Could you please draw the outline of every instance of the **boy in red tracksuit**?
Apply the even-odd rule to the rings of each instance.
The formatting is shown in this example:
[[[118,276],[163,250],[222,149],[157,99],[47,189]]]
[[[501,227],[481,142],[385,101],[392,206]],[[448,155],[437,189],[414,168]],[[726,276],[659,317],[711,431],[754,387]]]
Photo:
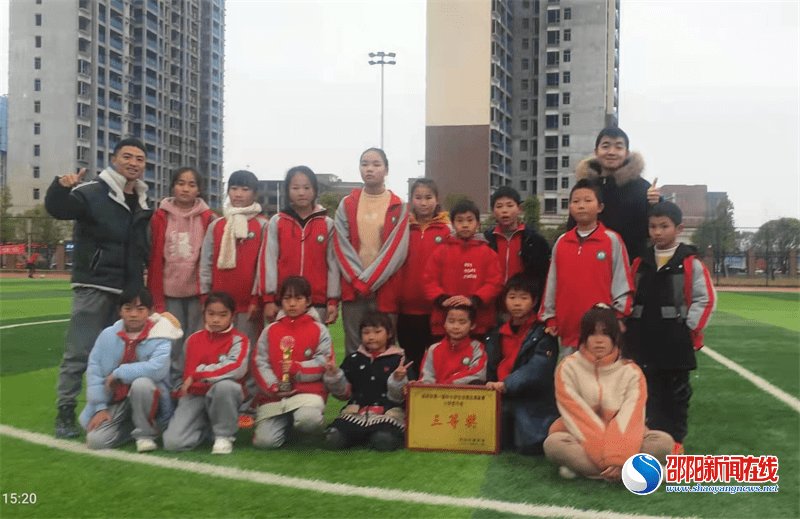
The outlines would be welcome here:
[[[475,238],[480,224],[480,213],[473,201],[467,200],[458,203],[451,211],[451,214],[455,235],[450,237],[431,256],[427,264],[424,275],[425,292],[428,300],[433,302],[434,307],[431,322],[432,334],[441,336],[444,332],[444,310],[451,306],[473,306],[478,313],[473,334],[482,335],[495,325],[495,299],[502,290],[502,276],[497,255],[486,242]]]
[[[408,245],[408,210],[402,200],[385,187],[385,178],[388,173],[388,160],[382,149],[371,148],[361,154],[360,169],[364,189],[354,190],[342,200],[337,210],[335,219],[336,237],[334,242],[336,255],[342,277],[342,322],[345,333],[345,350],[348,355],[356,352],[361,340],[359,328],[364,314],[371,309],[394,314],[397,310],[397,276],[392,277],[405,262]]]
[[[471,306],[454,306],[447,308],[444,326],[446,334],[445,338],[428,349],[422,364],[419,383],[428,384],[449,384],[458,385],[481,384],[485,383],[487,372],[487,357],[482,342],[470,338],[470,331],[474,330],[476,314],[475,308]],[[401,382],[396,383],[400,387],[407,384]]]
[[[232,450],[234,438],[238,428],[238,410],[247,394],[244,385],[247,377],[250,342],[246,336],[233,328],[233,319],[236,303],[230,295],[224,292],[210,292],[204,303],[205,328],[189,337],[186,344],[186,360],[184,370],[184,381],[180,391],[178,406],[163,435],[164,449],[176,451],[190,450],[198,446],[210,432],[215,438],[212,454],[229,454]]]
[[[312,289],[310,303],[322,322],[329,324],[335,323],[338,313],[338,303],[341,296],[341,280],[333,246],[334,222],[327,214],[327,209],[316,203],[318,183],[315,173],[307,166],[295,166],[287,172],[284,184],[285,206],[270,221],[267,234],[265,277],[261,278],[262,284],[261,288],[266,304],[264,310],[267,321],[273,322],[279,310],[280,301],[275,299],[277,292],[284,280],[293,275],[302,276],[308,280]]]
[[[234,327],[249,338],[254,345],[263,327],[258,289],[260,281],[265,275],[264,261],[258,261],[266,238],[268,221],[261,213],[261,206],[256,201],[257,178],[252,172],[241,170],[231,174],[228,183],[228,193],[230,204],[224,207],[224,217],[211,223],[206,233],[201,252],[200,267],[200,294],[206,294],[212,291],[225,291],[233,297],[236,303]]]
[[[276,320],[265,329],[258,340],[256,353],[253,360],[253,376],[260,392],[254,400],[258,407],[253,444],[260,448],[278,448],[284,444],[291,429],[308,434],[320,430],[323,424],[327,393],[324,386],[323,377],[326,365],[333,355],[331,339],[326,326],[320,322],[316,312],[310,310],[311,285],[304,277],[290,276],[282,284],[279,293],[282,309]],[[292,388],[280,387],[285,373]]]
[[[409,243],[406,261],[396,276],[400,278],[398,295],[397,342],[404,351],[406,359],[413,361],[415,367],[419,366],[426,350],[434,342],[431,331],[430,316],[434,308],[426,296],[424,283],[420,283],[421,274],[425,271],[428,260],[435,250],[443,245],[452,232],[448,213],[442,209],[438,201],[438,190],[436,184],[429,178],[420,178],[414,182],[411,192],[411,214],[409,218]]]
[[[603,209],[602,196],[598,186],[585,179],[576,183],[570,194],[570,214],[577,223],[576,227],[560,236],[553,248],[552,259],[538,320],[546,323],[548,333],[561,338],[562,355],[566,356],[577,351],[580,334],[580,322],[583,315],[596,304],[601,303],[615,308],[619,320],[631,313],[633,284],[625,245],[618,234],[606,228],[598,220],[598,215]]]

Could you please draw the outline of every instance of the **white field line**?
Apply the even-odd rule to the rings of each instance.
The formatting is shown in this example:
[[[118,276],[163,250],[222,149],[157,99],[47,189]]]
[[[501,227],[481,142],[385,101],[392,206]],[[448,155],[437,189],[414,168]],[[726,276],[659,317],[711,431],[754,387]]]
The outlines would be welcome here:
[[[699,350],[704,352],[712,358],[726,367],[732,370],[751,382],[757,387],[790,406],[791,408],[800,413],[800,400],[778,388],[767,381],[706,346]]]
[[[649,516],[606,511],[584,510],[568,507],[508,502],[479,498],[464,498],[420,492],[372,487],[365,487],[285,476],[276,474],[194,462],[145,454],[138,454],[116,450],[90,450],[82,443],[64,440],[0,424],[0,434],[48,447],[79,454],[152,466],[265,485],[272,485],[341,496],[354,496],[393,502],[411,503],[439,506],[451,506],[472,509],[483,509],[534,517],[565,517],[581,519],[674,519],[666,516]]]
[[[59,319],[55,320],[41,321],[35,322],[21,323],[3,326],[0,326],[0,330],[28,326],[34,325],[56,323],[67,322],[71,319]]]

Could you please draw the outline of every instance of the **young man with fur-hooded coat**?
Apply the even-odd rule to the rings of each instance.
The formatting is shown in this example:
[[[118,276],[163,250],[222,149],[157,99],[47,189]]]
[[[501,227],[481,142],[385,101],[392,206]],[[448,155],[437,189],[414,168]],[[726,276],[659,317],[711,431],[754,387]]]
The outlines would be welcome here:
[[[650,205],[659,202],[660,193],[656,186],[656,179],[652,185],[641,176],[645,166],[643,158],[638,152],[630,153],[628,136],[618,127],[609,127],[602,130],[597,138],[593,157],[582,160],[576,168],[576,181],[585,178],[597,181],[601,188],[604,207],[598,218],[607,227],[620,234],[626,246],[630,262],[640,256],[646,249],[648,241],[648,213]],[[575,221],[570,217],[568,224],[568,230],[575,226]]]

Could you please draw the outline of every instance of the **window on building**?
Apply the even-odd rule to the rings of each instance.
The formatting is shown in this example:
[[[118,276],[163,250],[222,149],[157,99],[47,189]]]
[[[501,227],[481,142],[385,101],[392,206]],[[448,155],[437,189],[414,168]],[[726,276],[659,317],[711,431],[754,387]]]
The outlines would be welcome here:
[[[561,164],[562,168],[568,168],[570,163],[569,156],[562,156],[562,159]]]
[[[528,161],[526,160],[521,160],[519,164],[519,167],[520,171],[527,171],[528,167]]]
[[[537,99],[533,99],[533,103],[532,108],[533,115],[538,115],[538,101]]]
[[[522,8],[525,9],[529,9],[530,7],[530,0],[523,0],[522,4]]]
[[[562,146],[564,147],[568,147],[570,142],[570,136],[568,135],[562,135]]]
[[[521,140],[519,144],[519,148],[521,152],[527,152],[528,150],[528,141],[526,140]]]
[[[521,80],[521,89],[524,90],[528,90],[529,88],[529,80],[525,79]]]
[[[34,123],[33,127],[33,131],[34,135],[38,135],[42,132],[41,131],[40,123]]]
[[[569,105],[570,103],[570,93],[567,92],[562,94],[562,103],[565,105]]]
[[[523,18],[522,21],[522,28],[525,29],[529,29],[530,25],[530,21],[529,18]]]
[[[548,86],[558,86],[559,82],[559,75],[556,71],[556,73],[548,73],[546,76],[546,82]]]
[[[35,25],[37,26],[41,26],[42,24],[42,14],[35,14]]]
[[[520,190],[524,192],[528,191],[527,190],[527,180],[521,180],[520,183]]]
[[[533,8],[534,14],[538,14],[539,12],[539,4],[540,4],[539,0],[534,0],[533,3]]]
[[[560,43],[560,31],[556,30],[554,31],[548,31],[547,34],[547,43],[551,45],[556,45]]]
[[[557,180],[559,180],[555,177],[548,177],[546,178],[545,179],[545,191],[557,191]]]
[[[528,70],[530,65],[529,59],[522,59],[521,62],[521,66],[522,70]]]
[[[528,120],[526,119],[521,119],[520,122],[520,129],[523,131],[527,131],[528,129]]]
[[[39,70],[37,69],[41,69],[41,57],[35,57],[34,60],[34,69]]]
[[[547,10],[547,19],[548,23],[556,23],[560,22],[560,10],[557,9]]]
[[[557,129],[558,127],[558,115],[547,115],[546,118],[546,128],[549,129]]]
[[[559,63],[559,55],[558,51],[554,51],[550,52],[547,52],[547,65],[550,66],[557,66]]]
[[[40,177],[40,167],[38,166],[34,166],[33,169],[33,178],[35,179],[39,179]]]
[[[564,20],[570,20],[572,19],[572,15],[571,8],[565,8],[564,11]]]
[[[564,189],[569,189],[569,177],[565,177],[567,176],[561,178],[561,188]]]
[[[536,139],[532,139],[531,142],[531,152],[534,156],[538,154],[538,142]],[[533,161],[534,165],[534,171],[535,169],[535,161]]]
[[[563,53],[563,62],[565,62],[566,63],[571,61],[571,51],[569,50],[564,50]]]
[[[568,126],[570,123],[570,114],[566,113],[565,113],[563,114],[562,115],[562,126]]]
[[[521,99],[521,110],[523,111],[527,111],[529,108],[529,103],[528,99]]]
[[[521,46],[523,50],[528,50],[529,48],[529,40],[528,38],[524,38],[523,40],[522,38]]]
[[[571,76],[570,72],[565,71],[564,73],[563,71],[563,83],[567,84],[570,83],[571,79]]]
[[[39,144],[35,144],[33,147],[33,155],[37,157],[40,156],[40,146]]]
[[[564,41],[567,42],[571,41],[571,29],[565,29],[564,32]]]
[[[35,36],[35,47],[37,48],[41,48],[42,46],[42,37],[40,36]]]
[[[556,214],[557,212],[557,200],[555,199],[545,199],[544,202],[544,213],[547,214]]]
[[[33,191],[33,199],[35,200],[39,200],[40,198],[40,189],[38,188],[34,188]]]
[[[556,157],[546,157],[545,160],[545,170],[551,170],[549,171],[557,170],[558,168],[558,158]],[[553,190],[555,190],[555,179],[553,179]]]
[[[34,91],[41,91],[41,80],[39,79],[34,79]]]
[[[559,94],[555,93],[551,93],[553,94],[546,94],[546,106],[550,108],[554,107],[558,107],[559,103]]]
[[[545,151],[558,151],[558,136],[545,136]]]
[[[39,101],[34,101],[34,113],[41,113],[41,102]]]
[[[568,210],[569,208],[569,199],[565,198],[562,198],[561,201],[561,209],[564,210]]]

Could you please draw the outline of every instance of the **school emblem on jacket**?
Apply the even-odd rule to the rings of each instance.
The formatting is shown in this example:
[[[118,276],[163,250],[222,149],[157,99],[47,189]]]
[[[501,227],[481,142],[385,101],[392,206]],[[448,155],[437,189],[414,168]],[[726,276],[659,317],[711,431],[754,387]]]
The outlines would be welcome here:
[[[392,224],[395,224],[397,221],[397,217],[395,216],[393,216],[391,220]]]
[[[602,261],[606,259],[606,255],[605,251],[601,251],[603,250],[597,252],[596,256],[598,260]]]
[[[462,358],[462,364],[465,366],[469,365],[471,360],[470,357],[466,357],[466,356]]]
[[[441,236],[436,236],[434,240],[436,244],[437,243],[442,243],[443,239]]]
[[[319,234],[316,239],[320,243],[324,242],[325,238],[323,234]]]
[[[304,352],[304,356],[307,358],[310,358],[313,352],[314,351],[310,348],[306,348]]]
[[[248,239],[252,239],[255,238],[255,232],[253,231],[249,231],[247,237]]]

